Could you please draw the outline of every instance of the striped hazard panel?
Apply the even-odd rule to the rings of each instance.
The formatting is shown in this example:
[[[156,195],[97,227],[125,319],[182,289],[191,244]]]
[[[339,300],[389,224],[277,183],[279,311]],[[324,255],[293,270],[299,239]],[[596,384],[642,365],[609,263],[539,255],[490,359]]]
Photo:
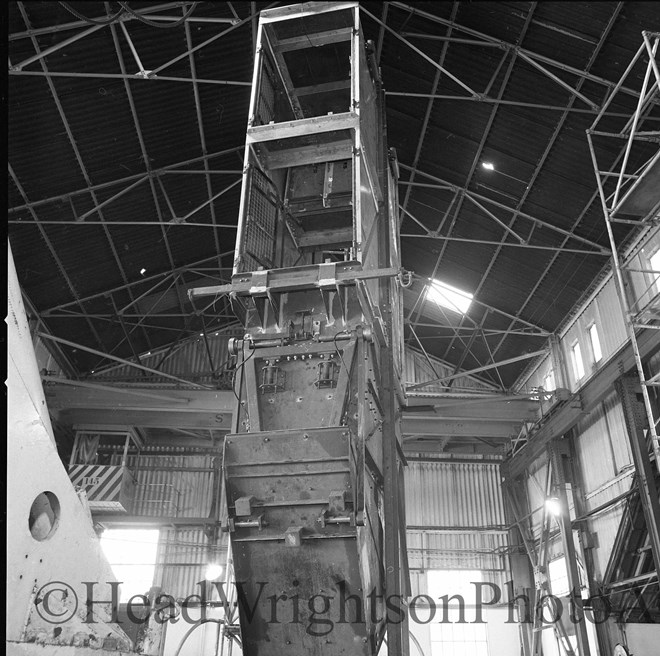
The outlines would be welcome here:
[[[74,486],[85,490],[91,507],[98,503],[121,503],[122,484],[124,480],[124,474],[131,476],[123,466],[93,465],[80,464],[69,466],[69,476]]]

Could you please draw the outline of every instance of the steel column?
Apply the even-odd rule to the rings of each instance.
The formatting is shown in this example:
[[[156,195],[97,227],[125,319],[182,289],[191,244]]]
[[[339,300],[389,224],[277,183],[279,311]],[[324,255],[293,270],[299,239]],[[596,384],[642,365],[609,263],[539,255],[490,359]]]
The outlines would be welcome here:
[[[554,477],[554,488],[560,507],[560,514],[555,519],[560,529],[562,543],[566,565],[571,599],[575,605],[577,612],[572,619],[575,628],[579,652],[580,656],[591,656],[586,626],[586,619],[584,611],[576,552],[569,510],[564,460],[567,453],[566,443],[556,439],[549,444],[548,451]]]
[[[648,420],[643,403],[638,400],[637,394],[640,389],[640,382],[636,376],[625,376],[618,379],[615,383],[615,388],[622,404],[628,437],[636,470],[636,479],[652,550],[656,571],[660,572],[660,507],[654,469],[651,464],[647,440]]]

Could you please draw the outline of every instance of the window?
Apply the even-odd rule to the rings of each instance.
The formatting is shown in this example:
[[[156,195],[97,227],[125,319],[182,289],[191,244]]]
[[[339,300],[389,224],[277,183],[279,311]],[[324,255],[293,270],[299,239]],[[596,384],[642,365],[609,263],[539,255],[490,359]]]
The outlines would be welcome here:
[[[120,586],[120,603],[126,603],[133,596],[147,593],[153,584],[159,535],[159,529],[109,529],[103,532],[100,541],[102,549]]]
[[[548,573],[552,595],[558,597],[567,596],[569,593],[569,583],[565,557],[561,557],[549,562],[548,567]]]
[[[555,391],[555,381],[554,372],[551,368],[544,379],[543,387],[546,392]]]
[[[446,595],[450,596],[458,594],[462,596],[465,601],[466,606],[474,605],[475,593],[475,587],[472,583],[483,582],[483,573],[479,570],[428,570],[427,575],[428,595],[435,599],[441,596]]]
[[[650,266],[653,272],[653,277],[656,282],[660,277],[660,249],[658,249],[649,259]]]
[[[588,332],[591,344],[594,362],[599,362],[602,358],[602,351],[601,347],[597,328],[595,323],[588,327]]]
[[[427,293],[427,297],[432,300],[440,306],[462,314],[465,314],[470,307],[473,295],[457,288],[434,279],[430,282]]]
[[[440,610],[430,625],[431,656],[489,656],[486,624],[473,624],[476,589],[473,583],[483,582],[483,573],[478,570],[429,570],[427,574],[428,593],[436,602],[444,595],[451,597],[457,594],[464,598],[465,606],[464,622],[460,622],[459,600],[449,600],[448,605],[447,622],[442,622],[442,615]]]
[[[580,380],[584,376],[585,372],[582,357],[580,345],[578,341],[575,341],[571,347],[571,352],[574,376],[576,381]]]
[[[489,656],[487,636],[487,623],[476,624],[470,623],[436,623],[430,623],[431,656]]]

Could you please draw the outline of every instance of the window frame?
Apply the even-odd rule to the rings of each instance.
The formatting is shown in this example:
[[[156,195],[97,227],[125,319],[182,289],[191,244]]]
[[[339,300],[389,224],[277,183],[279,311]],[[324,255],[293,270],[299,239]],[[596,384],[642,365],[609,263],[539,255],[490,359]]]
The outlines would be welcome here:
[[[573,367],[573,373],[577,383],[585,377],[586,372],[582,355],[582,351],[580,343],[576,338],[570,347],[571,359]]]
[[[587,332],[589,339],[593,361],[594,364],[600,362],[603,358],[602,346],[596,322],[592,322],[587,328]]]

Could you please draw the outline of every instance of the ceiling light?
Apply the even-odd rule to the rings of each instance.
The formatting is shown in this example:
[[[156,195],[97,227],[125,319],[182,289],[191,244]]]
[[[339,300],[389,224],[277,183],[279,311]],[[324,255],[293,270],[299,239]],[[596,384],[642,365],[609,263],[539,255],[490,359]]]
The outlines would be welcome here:
[[[482,167],[487,170],[491,171],[495,170],[494,164],[491,162],[482,162]]]
[[[437,280],[433,279],[428,287],[427,297],[434,301],[440,306],[459,313],[463,314],[467,313],[474,295]]]
[[[545,505],[547,512],[554,516],[557,516],[561,515],[561,505],[559,499],[555,497],[550,498],[546,498]]]
[[[142,268],[140,271],[140,274],[143,275],[146,273],[146,268]]]
[[[215,563],[210,563],[207,567],[205,574],[206,580],[212,581],[217,579],[221,576],[223,572],[223,567]]]

